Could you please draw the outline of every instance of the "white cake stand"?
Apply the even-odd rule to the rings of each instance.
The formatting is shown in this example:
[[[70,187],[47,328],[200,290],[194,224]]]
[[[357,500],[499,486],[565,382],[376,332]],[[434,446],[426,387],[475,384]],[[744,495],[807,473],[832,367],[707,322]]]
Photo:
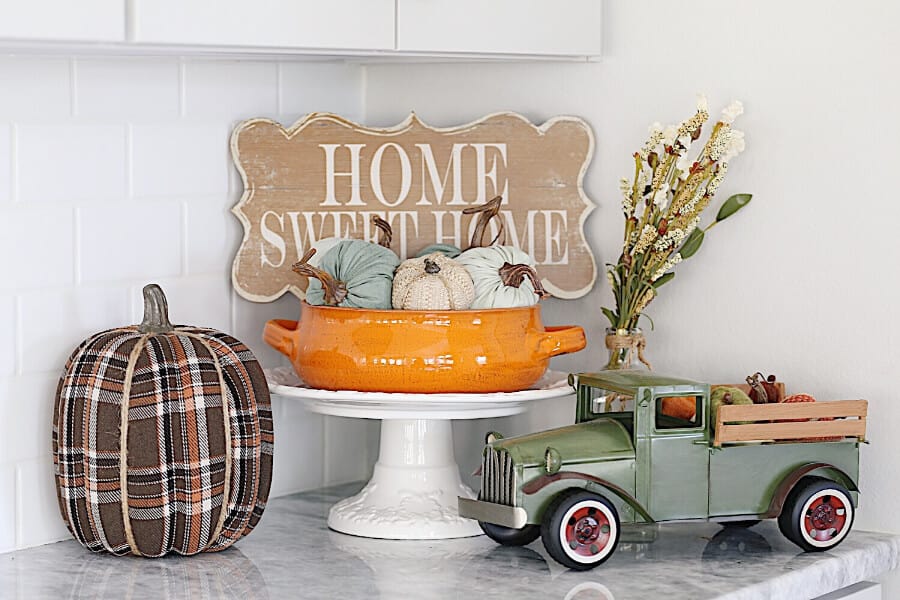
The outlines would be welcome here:
[[[529,402],[565,396],[573,393],[563,373],[549,371],[532,389],[508,393],[470,394],[416,394],[321,390],[305,387],[290,368],[265,370],[272,394],[301,400],[308,410],[319,414],[355,418],[378,419],[382,420],[379,457],[370,482],[355,496],[342,500],[330,509],[328,527],[340,532],[363,537],[390,539],[445,539],[481,535],[477,522],[458,516],[457,496],[475,497],[475,493],[461,481],[453,450],[451,421],[457,419],[477,419],[507,416],[525,412]]]

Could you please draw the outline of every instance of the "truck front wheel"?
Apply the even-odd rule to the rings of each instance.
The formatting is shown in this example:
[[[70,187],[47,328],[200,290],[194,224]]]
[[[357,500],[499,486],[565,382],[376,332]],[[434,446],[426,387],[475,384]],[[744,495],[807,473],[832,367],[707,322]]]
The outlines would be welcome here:
[[[603,496],[583,490],[572,490],[561,494],[548,507],[541,528],[541,535],[544,546],[552,558],[564,566],[576,570],[588,570],[606,561],[614,552],[618,542],[620,533],[620,521],[614,505]]]
[[[844,539],[852,526],[855,511],[849,491],[842,486],[828,479],[816,477],[807,477],[800,481],[789,494],[778,520],[779,528],[788,539],[806,551],[824,551],[835,547]]]
[[[536,525],[527,525],[520,529],[506,527],[486,522],[479,521],[479,525],[486,535],[491,539],[499,544],[506,546],[524,546],[536,540],[540,535],[540,526]]]

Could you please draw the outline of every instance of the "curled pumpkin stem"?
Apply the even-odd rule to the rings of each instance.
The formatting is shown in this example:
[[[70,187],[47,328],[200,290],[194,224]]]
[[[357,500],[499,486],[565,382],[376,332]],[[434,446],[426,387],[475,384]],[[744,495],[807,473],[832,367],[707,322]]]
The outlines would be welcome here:
[[[507,262],[499,269],[499,274],[503,285],[519,288],[526,277],[530,280],[534,291],[541,299],[548,297],[549,295],[542,286],[537,276],[535,269],[526,264],[518,264],[514,265]]]
[[[329,306],[336,306],[343,302],[348,293],[345,283],[335,278],[327,272],[308,264],[309,259],[316,253],[316,248],[310,248],[298,262],[292,265],[292,270],[302,276],[318,279],[322,283],[323,288],[325,304]]]
[[[371,220],[373,224],[378,230],[378,245],[382,246],[389,249],[392,241],[392,228],[386,220],[377,215],[372,215]]]
[[[462,213],[468,215],[477,214],[478,218],[469,247],[469,248],[490,246],[496,243],[502,238],[504,243],[506,242],[505,231],[505,225],[501,217],[499,218],[502,201],[502,196],[498,195],[491,200],[482,205],[472,206],[463,210]],[[498,229],[498,233],[489,244],[484,244],[484,239],[487,232],[490,221],[497,217]]]

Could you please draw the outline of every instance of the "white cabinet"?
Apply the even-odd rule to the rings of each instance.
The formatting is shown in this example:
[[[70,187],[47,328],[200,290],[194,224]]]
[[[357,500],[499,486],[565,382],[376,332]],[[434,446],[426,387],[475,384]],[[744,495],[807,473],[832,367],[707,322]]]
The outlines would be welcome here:
[[[397,0],[397,49],[401,51],[458,53],[596,56],[601,55],[601,1],[594,0]]]
[[[600,56],[602,0],[17,0],[0,0],[0,47],[30,49],[40,42],[67,43],[78,51],[132,54],[217,54],[321,54],[348,57],[385,57],[392,60],[410,57],[456,58],[550,57],[573,58]]]
[[[394,46],[394,0],[132,0],[130,19],[133,42],[149,44],[200,45],[222,47],[292,48],[350,50],[392,50]]]
[[[125,0],[8,0],[0,3],[0,39],[22,41],[56,41],[121,42],[125,40]]]

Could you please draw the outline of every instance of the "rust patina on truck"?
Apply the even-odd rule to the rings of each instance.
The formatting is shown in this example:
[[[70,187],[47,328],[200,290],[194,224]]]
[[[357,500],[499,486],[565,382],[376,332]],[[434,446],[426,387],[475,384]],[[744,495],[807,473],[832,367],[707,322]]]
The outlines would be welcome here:
[[[609,559],[616,547],[623,523],[705,520],[748,527],[761,519],[776,518],[782,534],[806,551],[828,550],[840,543],[851,529],[856,509],[859,445],[864,440],[867,404],[864,400],[720,407],[711,417],[710,385],[648,372],[610,371],[570,375],[569,382],[576,390],[576,424],[505,440],[495,432],[488,433],[481,469],[481,489],[477,500],[459,497],[459,514],[478,520],[486,534],[501,545],[525,545],[541,537],[548,554],[571,569],[587,570]],[[693,402],[694,411],[673,411],[671,406]]]

